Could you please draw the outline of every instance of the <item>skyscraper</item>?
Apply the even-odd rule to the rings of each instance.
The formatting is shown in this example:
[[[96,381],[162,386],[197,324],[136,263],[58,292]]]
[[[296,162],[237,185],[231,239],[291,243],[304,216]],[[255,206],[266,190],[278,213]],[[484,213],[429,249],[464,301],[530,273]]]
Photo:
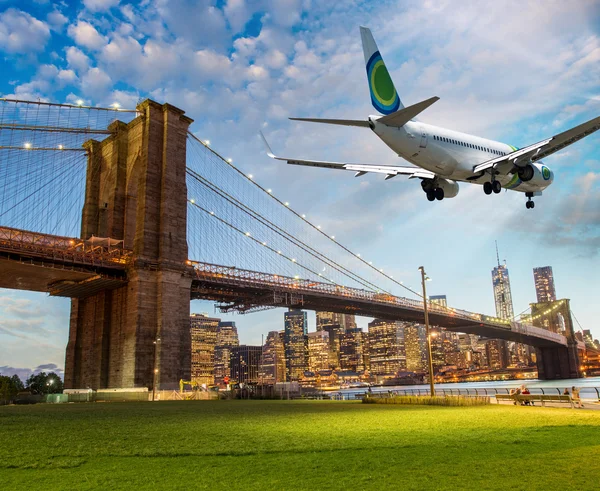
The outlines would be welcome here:
[[[429,296],[429,300],[430,304],[437,305],[444,307],[447,307],[447,299],[446,295],[431,295],[433,296]]]
[[[307,316],[306,311],[291,309],[284,314],[284,322],[285,326],[284,333],[284,344],[286,364],[287,381],[299,380],[308,368],[307,357]]]
[[[329,333],[326,331],[315,331],[317,332],[312,332],[307,335],[308,361],[308,369],[313,372],[318,372],[322,370],[328,370],[330,367],[330,352]]]
[[[421,325],[412,323],[406,325],[404,328],[404,336],[406,363],[406,370],[414,372],[423,372],[426,368],[427,359],[426,336],[425,327]]]
[[[263,383],[271,383],[284,382],[286,379],[286,366],[284,344],[284,331],[269,331],[263,347],[263,358],[261,363],[259,376]]]
[[[533,269],[533,271],[535,286],[537,299],[537,303],[556,301],[556,295],[552,267],[550,266],[546,266],[544,267],[538,267]]]
[[[215,349],[217,337],[217,331],[220,319],[216,318],[211,318],[206,314],[191,314],[190,319],[191,345],[191,377],[192,381],[200,385],[204,384],[209,385],[214,384]]]
[[[231,378],[241,383],[255,383],[259,382],[259,368],[261,357],[262,347],[258,346],[252,346],[242,345],[231,348],[231,358],[230,362],[231,370]]]
[[[502,319],[512,320],[514,317],[513,305],[512,300],[509,275],[506,265],[500,265],[499,262],[497,267],[493,268],[492,273],[493,287],[496,310],[496,316]]]
[[[380,319],[376,319],[368,324],[369,330],[369,346],[370,368],[371,372],[376,375],[387,376],[393,376],[399,371],[406,369],[406,360],[404,338],[404,328],[403,324],[399,322]]]
[[[367,368],[367,360],[365,359],[368,353],[368,336],[359,328],[347,329],[341,339],[340,346],[340,366],[342,370],[349,370],[357,372],[364,372]]]
[[[500,263],[497,244],[496,242],[497,266],[492,271],[492,278],[496,312],[496,317],[513,321],[514,315],[510,283],[508,270],[506,264],[502,265]],[[489,366],[492,368],[505,368],[509,363],[509,355],[506,341],[500,340],[493,340],[488,342],[488,346],[487,353]]]
[[[230,360],[231,348],[239,345],[239,339],[235,322],[218,322],[214,360],[214,371],[215,383],[219,384],[224,382],[227,377],[231,377],[230,368]]]

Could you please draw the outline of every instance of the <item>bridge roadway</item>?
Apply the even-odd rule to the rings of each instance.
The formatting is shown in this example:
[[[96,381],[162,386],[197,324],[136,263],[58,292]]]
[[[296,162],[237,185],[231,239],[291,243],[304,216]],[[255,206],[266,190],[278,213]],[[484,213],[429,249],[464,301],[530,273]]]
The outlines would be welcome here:
[[[342,286],[217,265],[188,261],[189,273],[193,278],[190,299],[207,299],[220,302],[222,310],[246,312],[263,307],[291,307],[344,313],[403,321],[425,322],[422,301]],[[117,288],[125,284],[127,266],[133,259],[133,252],[123,249],[120,242],[94,238],[86,240],[42,234],[0,226],[0,288],[47,292],[54,296],[81,298],[106,289]],[[518,342],[539,347],[567,346],[567,337],[539,328],[470,312],[431,304],[430,309],[430,323],[453,331]]]

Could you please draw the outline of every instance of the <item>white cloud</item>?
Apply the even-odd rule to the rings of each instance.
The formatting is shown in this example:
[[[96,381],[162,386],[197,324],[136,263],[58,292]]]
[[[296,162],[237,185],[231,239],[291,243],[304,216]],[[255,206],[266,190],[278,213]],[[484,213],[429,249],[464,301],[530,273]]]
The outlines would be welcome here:
[[[76,24],[69,25],[68,33],[75,41],[79,45],[92,50],[100,50],[107,42],[106,38],[99,33],[94,26],[87,22],[79,19]]]
[[[58,10],[54,10],[47,15],[47,20],[52,29],[56,31],[61,31],[64,25],[68,22],[68,18],[59,11]]]
[[[0,15],[0,49],[10,54],[25,54],[42,51],[45,47],[50,37],[50,30],[47,24],[25,12],[13,8],[9,8]]]
[[[83,3],[86,8],[93,12],[101,12],[106,11],[118,5],[120,0],[83,0]]]
[[[69,85],[74,84],[77,80],[77,76],[74,71],[69,69],[65,70],[63,69],[58,72],[57,77],[60,82],[65,85]]]
[[[251,18],[253,13],[250,7],[250,2],[246,2],[245,0],[228,0],[223,10],[228,22],[234,33],[240,32]]]
[[[89,57],[85,54],[78,48],[74,46],[71,46],[66,49],[66,56],[67,62],[69,67],[80,73],[87,71],[90,65],[90,61]]]
[[[83,93],[94,100],[102,99],[112,86],[112,80],[104,71],[97,67],[89,69],[83,76],[81,82],[81,88]]]

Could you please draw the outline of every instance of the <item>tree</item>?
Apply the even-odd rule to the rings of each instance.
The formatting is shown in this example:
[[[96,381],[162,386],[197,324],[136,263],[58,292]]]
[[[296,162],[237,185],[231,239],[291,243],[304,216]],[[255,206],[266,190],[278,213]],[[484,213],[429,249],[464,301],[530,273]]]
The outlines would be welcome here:
[[[13,400],[17,393],[23,390],[23,383],[16,374],[11,377],[5,376],[0,376],[0,402],[4,404],[8,403]]]
[[[36,394],[61,393],[63,389],[63,383],[59,376],[53,372],[47,374],[44,372],[39,372],[41,373],[31,375],[27,380],[27,387],[32,393]]]

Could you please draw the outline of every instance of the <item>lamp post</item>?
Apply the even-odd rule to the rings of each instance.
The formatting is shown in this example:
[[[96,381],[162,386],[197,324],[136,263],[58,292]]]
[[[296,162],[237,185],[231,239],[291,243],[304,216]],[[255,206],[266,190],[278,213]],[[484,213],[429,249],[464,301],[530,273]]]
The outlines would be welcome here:
[[[154,359],[153,376],[152,399],[153,403],[155,401],[157,378],[159,371],[158,366],[157,368],[158,362],[158,344],[160,341],[160,337],[157,336],[153,342],[154,346]]]
[[[431,337],[429,327],[429,323],[426,286],[426,281],[431,279],[427,277],[423,265],[418,268],[421,273],[424,308],[424,314],[426,333],[427,342],[428,362],[428,366],[430,386],[430,393],[432,397],[435,396],[432,353],[431,341]]]

